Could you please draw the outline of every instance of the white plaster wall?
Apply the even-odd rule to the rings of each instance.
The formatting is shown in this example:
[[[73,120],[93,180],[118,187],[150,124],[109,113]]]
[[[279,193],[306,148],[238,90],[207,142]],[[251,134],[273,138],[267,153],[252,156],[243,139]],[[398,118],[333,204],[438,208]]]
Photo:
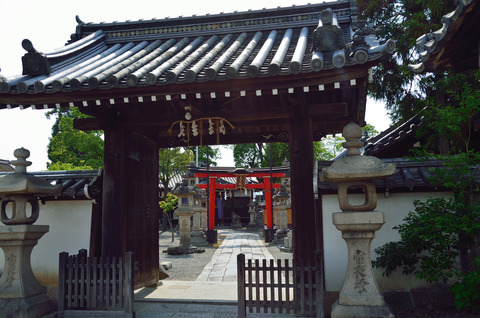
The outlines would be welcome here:
[[[34,225],[49,225],[49,231],[38,242],[37,246],[34,247],[31,256],[32,269],[39,282],[47,286],[56,286],[58,283],[58,271],[59,253],[64,251],[70,254],[77,254],[79,249],[89,249],[92,201],[86,200],[70,201],[49,201],[44,205],[40,204],[40,212],[39,217]],[[0,273],[3,272],[4,262],[4,254],[0,248]]]
[[[332,222],[332,213],[341,211],[339,207],[337,195],[323,195],[322,197],[325,263],[325,282],[327,291],[340,291],[343,285],[347,263],[347,247],[345,242],[341,237],[341,232],[335,228]],[[390,193],[389,197],[385,198],[383,193],[379,193],[376,211],[384,212],[386,222],[380,230],[376,232],[375,237],[372,242],[371,258],[375,260],[376,256],[374,249],[390,241],[396,241],[400,239],[398,232],[392,229],[396,225],[401,224],[409,212],[414,210],[413,200],[420,200],[424,201],[429,197],[436,197],[449,196],[449,193]],[[376,278],[380,289],[384,291],[401,290],[407,290],[411,288],[424,287],[429,285],[423,281],[420,281],[411,276],[402,275],[400,270],[387,277],[382,277],[382,271],[375,269]],[[349,202],[353,204],[360,204],[364,202],[364,195],[349,195]]]

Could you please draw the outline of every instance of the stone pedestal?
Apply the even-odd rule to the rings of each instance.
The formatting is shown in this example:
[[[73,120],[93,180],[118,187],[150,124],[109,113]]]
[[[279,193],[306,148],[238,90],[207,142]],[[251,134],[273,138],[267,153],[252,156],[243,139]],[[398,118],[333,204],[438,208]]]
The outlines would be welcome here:
[[[372,270],[370,254],[370,244],[375,235],[375,231],[379,230],[385,222],[383,212],[375,212],[341,212],[333,214],[333,223],[342,233],[342,238],[346,241],[348,250],[348,257],[345,281],[338,300],[333,306],[331,318],[350,317],[394,317],[389,308],[386,304],[377,284]]]
[[[191,225],[190,217],[191,217],[193,213],[188,213],[177,211],[177,213],[179,216],[179,224],[180,244],[181,246],[188,247],[190,246],[191,236],[191,232],[190,223]]]
[[[202,232],[200,227],[201,225],[201,211],[196,211],[193,215],[193,217],[191,237],[203,237],[203,232]]]
[[[190,241],[193,246],[206,246],[207,242],[204,234],[200,227],[201,225],[201,215],[203,208],[198,208],[200,209],[196,209],[196,211],[194,215],[193,216],[193,223],[191,235],[191,239]]]
[[[50,300],[46,295],[46,288],[40,284],[34,275],[31,267],[30,258],[31,253],[40,238],[49,230],[49,226],[45,225],[35,225],[17,224],[19,225],[0,226],[0,247],[4,250],[5,260],[4,270],[0,280],[0,306],[2,313],[1,318],[5,312],[5,317],[23,317],[27,318],[40,317],[50,312]]]
[[[207,210],[206,208],[202,208],[201,215],[201,225],[200,227],[202,231],[203,231],[207,230],[208,226],[207,221],[208,217],[207,216]]]

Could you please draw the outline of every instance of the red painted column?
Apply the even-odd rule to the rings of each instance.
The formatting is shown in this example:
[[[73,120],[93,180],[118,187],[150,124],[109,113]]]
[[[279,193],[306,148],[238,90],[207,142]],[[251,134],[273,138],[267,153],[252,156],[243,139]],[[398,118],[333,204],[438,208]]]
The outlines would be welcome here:
[[[270,176],[264,176],[265,196],[266,210],[267,228],[269,229],[273,229],[272,212],[272,200],[271,185],[271,181]]]
[[[214,176],[216,177],[210,177],[209,184],[209,220],[208,229],[210,230],[214,230],[215,222],[215,203],[216,195],[215,197],[216,183],[216,178],[218,177]]]

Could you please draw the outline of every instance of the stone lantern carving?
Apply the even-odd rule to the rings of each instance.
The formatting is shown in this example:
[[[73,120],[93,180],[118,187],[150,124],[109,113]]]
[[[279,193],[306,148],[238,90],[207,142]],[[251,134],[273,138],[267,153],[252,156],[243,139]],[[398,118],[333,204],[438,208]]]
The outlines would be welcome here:
[[[181,185],[174,190],[174,194],[178,197],[178,207],[175,213],[179,216],[180,238],[180,245],[185,247],[185,251],[189,249],[191,240],[190,227],[191,222],[190,219],[195,212],[195,200],[194,196],[199,193],[198,188],[190,185],[188,179],[183,179]],[[197,200],[198,203],[198,197]]]
[[[338,182],[338,196],[341,212],[333,213],[333,223],[342,233],[342,238],[346,241],[348,249],[348,256],[347,271],[344,284],[339,296],[339,300],[332,307],[332,317],[393,317],[393,316],[378,287],[371,267],[370,250],[370,244],[375,235],[375,231],[379,230],[385,222],[384,212],[373,211],[377,204],[377,196],[373,179],[385,178],[395,173],[395,164],[385,164],[376,157],[360,155],[360,148],[364,145],[361,140],[362,134],[360,127],[356,124],[351,123],[344,126],[343,135],[346,140],[342,146],[348,150],[347,156],[336,161],[329,167],[322,170],[322,180],[329,182]],[[363,204],[353,204],[349,202],[348,191],[358,188],[362,189],[366,199]]]
[[[25,159],[30,156],[30,152],[23,147],[14,151],[14,156],[18,159],[11,162],[16,167],[13,173],[0,176],[1,217],[0,219],[6,226],[0,226],[0,247],[4,250],[5,260],[4,272],[0,278],[0,307],[2,312],[6,313],[6,317],[40,317],[50,312],[50,301],[46,294],[46,288],[39,283],[32,271],[30,259],[31,252],[38,241],[49,229],[49,225],[32,225],[38,219],[39,211],[38,196],[49,195],[60,195],[62,185],[52,185],[43,180],[27,174],[26,167],[32,164]]]

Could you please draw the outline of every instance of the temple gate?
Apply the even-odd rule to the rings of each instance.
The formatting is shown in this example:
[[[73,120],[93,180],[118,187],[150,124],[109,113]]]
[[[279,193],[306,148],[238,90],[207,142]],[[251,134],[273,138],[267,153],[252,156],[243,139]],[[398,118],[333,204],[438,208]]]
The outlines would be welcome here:
[[[290,7],[188,17],[106,23],[85,23],[77,17],[78,26],[68,43],[63,48],[45,53],[39,53],[30,41],[24,39],[23,76],[0,76],[0,109],[19,108],[47,109],[77,107],[92,118],[75,120],[75,128],[86,130],[103,130],[105,134],[105,165],[102,212],[94,222],[101,231],[94,232],[94,238],[101,241],[100,248],[89,252],[103,256],[118,256],[132,250],[138,269],[135,273],[136,288],[155,283],[159,265],[156,237],[158,230],[158,180],[158,148],[201,145],[279,142],[289,143],[290,148],[291,187],[294,259],[313,260],[315,249],[322,249],[321,201],[315,199],[313,180],[314,173],[313,142],[329,134],[340,132],[348,122],[364,125],[369,68],[375,66],[384,54],[391,54],[395,48],[392,40],[379,43],[372,30],[357,20],[357,2],[349,0],[328,2]]]

